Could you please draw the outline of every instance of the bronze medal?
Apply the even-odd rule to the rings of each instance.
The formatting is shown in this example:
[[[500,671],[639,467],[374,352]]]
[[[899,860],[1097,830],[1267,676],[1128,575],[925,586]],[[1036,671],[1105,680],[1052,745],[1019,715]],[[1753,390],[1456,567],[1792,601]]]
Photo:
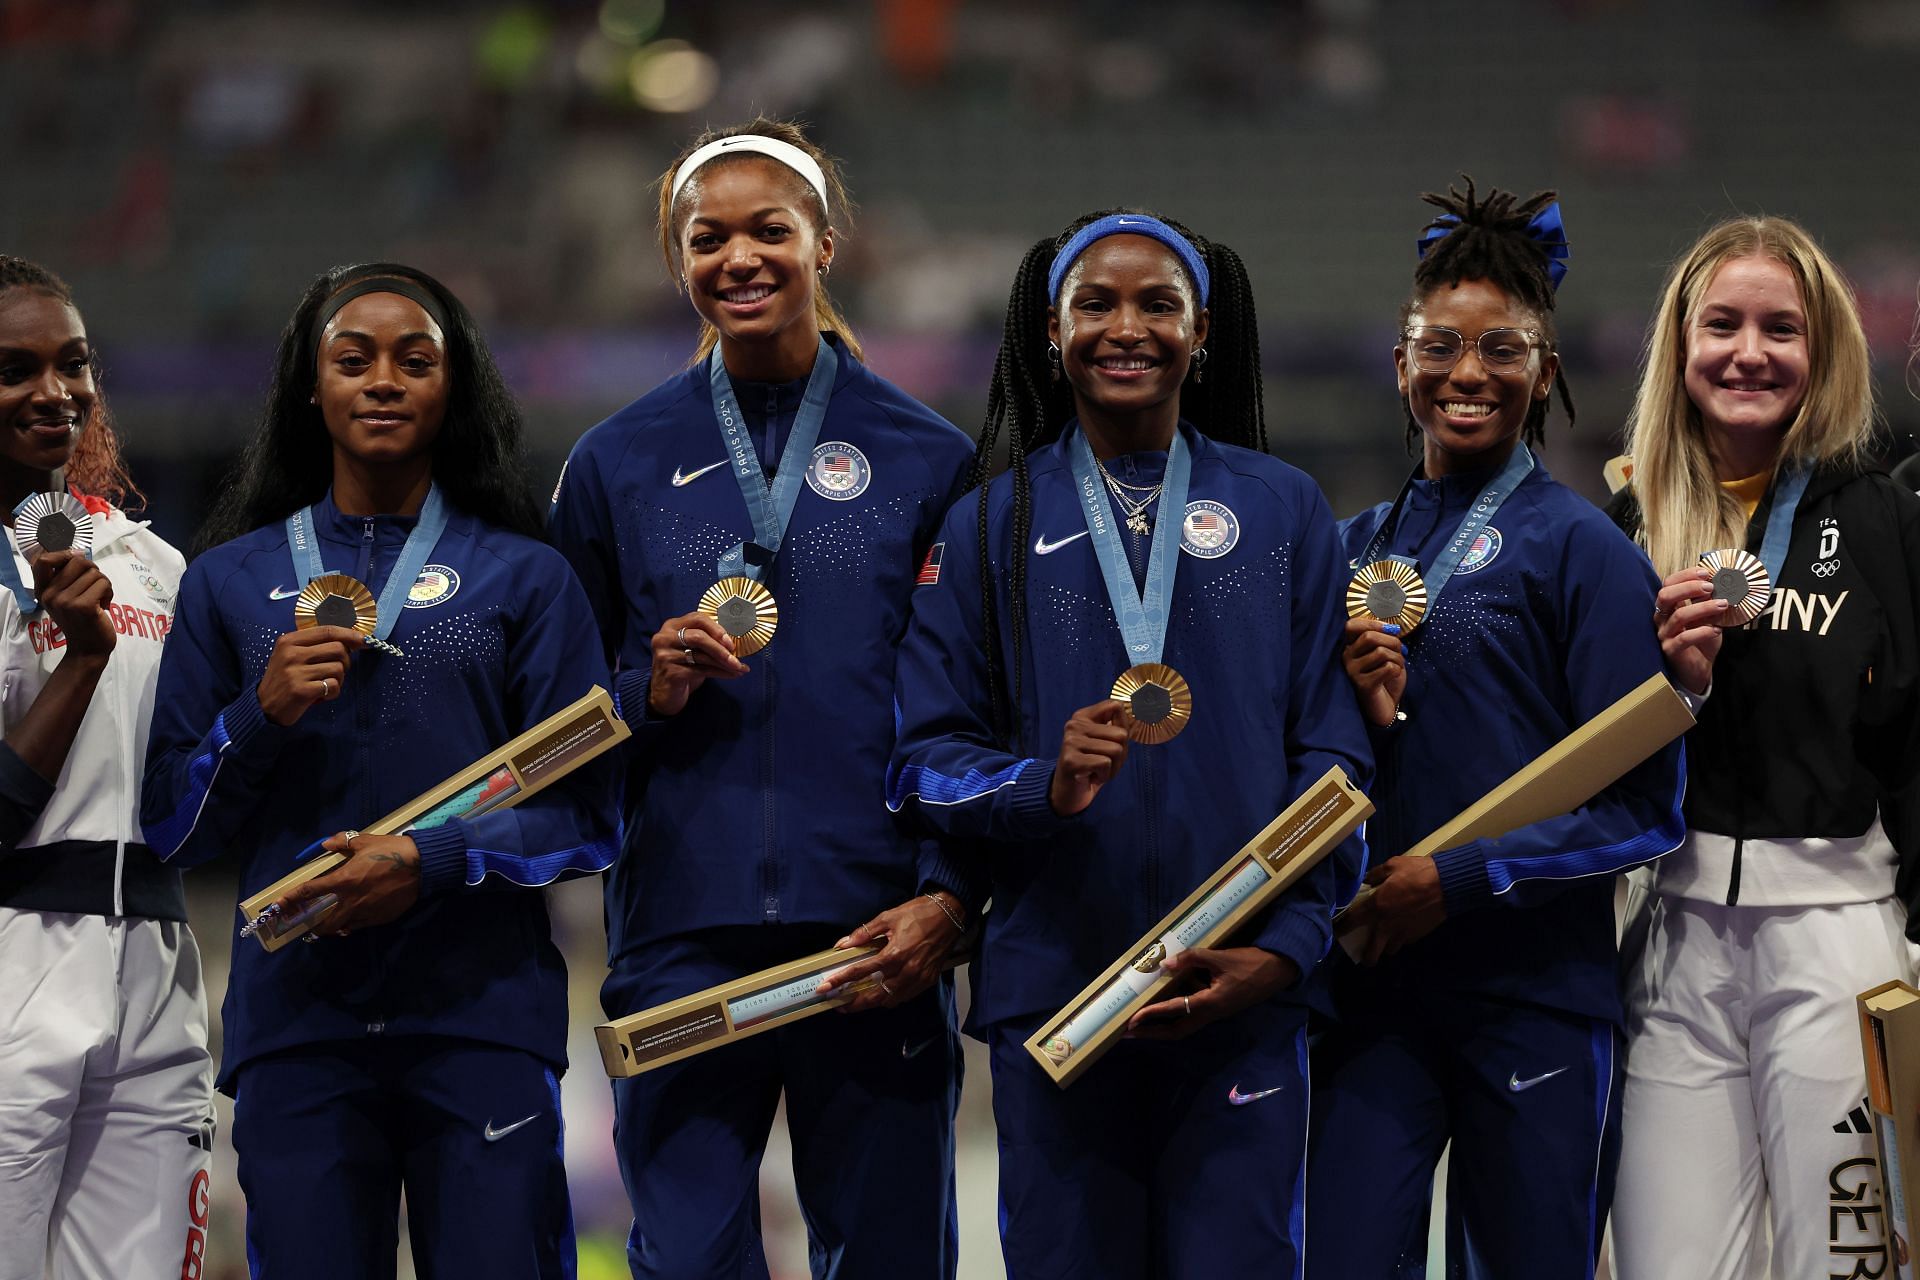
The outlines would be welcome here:
[[[1158,663],[1144,663],[1130,668],[1115,681],[1110,696],[1126,705],[1125,726],[1129,738],[1140,743],[1153,744],[1166,742],[1182,731],[1192,716],[1193,700],[1191,689],[1183,677],[1171,667]]]
[[[1758,557],[1742,549],[1720,549],[1701,554],[1700,563],[1712,570],[1710,599],[1723,599],[1729,603],[1718,625],[1724,628],[1743,626],[1757,618],[1767,607],[1772,593],[1772,585],[1765,566]]]
[[[1364,566],[1353,575],[1346,593],[1346,609],[1349,617],[1370,616],[1382,622],[1400,627],[1402,635],[1411,632],[1423,619],[1428,607],[1427,586],[1415,568],[1396,560],[1382,559]]]
[[[698,611],[717,622],[735,642],[735,656],[744,658],[763,649],[775,636],[778,619],[776,601],[766,587],[749,577],[737,576],[720,580],[704,592],[698,603]]]

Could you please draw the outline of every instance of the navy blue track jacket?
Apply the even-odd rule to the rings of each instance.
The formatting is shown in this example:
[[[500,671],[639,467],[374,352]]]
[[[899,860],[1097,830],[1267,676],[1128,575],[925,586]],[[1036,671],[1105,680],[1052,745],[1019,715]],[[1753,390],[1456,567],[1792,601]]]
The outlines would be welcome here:
[[[1657,579],[1647,558],[1590,502],[1561,485],[1538,462],[1471,547],[1431,611],[1407,639],[1408,681],[1401,725],[1372,732],[1379,773],[1368,837],[1376,862],[1405,851],[1664,666],[1652,621]],[[1380,967],[1378,981],[1476,993],[1618,1020],[1613,875],[1669,853],[1684,835],[1682,749],[1676,741],[1574,813],[1436,854],[1449,917],[1437,930]],[[1385,554],[1410,556],[1429,569],[1493,471],[1414,481]],[[1362,556],[1391,505],[1383,503],[1342,523],[1348,557]]]
[[[555,495],[550,535],[578,572],[597,617],[605,655],[616,664],[617,697],[636,737],[629,743],[623,854],[608,881],[608,930],[613,965],[637,947],[698,929],[765,922],[855,925],[931,886],[943,887],[979,904],[933,840],[917,838],[886,810],[882,784],[893,737],[891,706],[895,652],[906,624],[908,598],[942,513],[966,475],[973,447],[958,429],[865,367],[830,335],[840,361],[818,446],[766,584],[777,600],[778,632],[739,679],[706,681],[678,716],[653,720],[646,712],[652,637],[666,619],[690,612],[717,577],[719,556],[755,533],[715,418],[704,360],[594,427],[574,447]],[[763,463],[770,465],[800,402],[804,381],[781,386],[743,384],[735,389]]]
[[[316,839],[374,822],[607,681],[587,604],[567,566],[551,548],[454,511],[390,636],[404,658],[365,649],[354,655],[340,693],[284,728],[265,718],[256,691],[277,637],[292,629],[296,580],[283,525],[268,526],[210,550],[188,568],[161,669],[143,795],[142,820],[149,842],[170,865],[189,867],[231,852],[239,861],[242,898],[293,871],[296,855]],[[515,1046],[565,1068],[565,963],[552,943],[542,894],[491,890],[535,887],[609,866],[617,846],[614,763],[603,757],[513,808],[413,833],[421,855],[421,901],[393,924],[268,953],[235,931],[232,974],[224,1007],[223,1087],[251,1057],[294,1045],[375,1035],[441,1034]],[[415,521],[410,517],[356,517],[340,514],[329,496],[314,511],[326,569],[351,574],[378,593]]]
[[[996,741],[987,692],[977,490],[958,503],[942,528],[939,580],[919,587],[899,669],[900,735],[889,779],[889,798],[962,845],[986,839],[994,901],[975,977],[974,1026],[1059,1007],[1138,939],[1333,764],[1365,787],[1372,772],[1362,721],[1337,657],[1346,573],[1327,503],[1307,475],[1272,457],[1214,442],[1181,424],[1194,458],[1164,656],[1193,689],[1194,717],[1179,736],[1161,745],[1133,744],[1120,771],[1080,816],[1055,816],[1047,795],[1063,727],[1073,712],[1104,699],[1129,662],[1077,495],[1067,443],[1076,426],[1030,458],[1033,544],[1027,548],[1025,671],[1014,747]],[[1330,945],[1330,913],[1355,892],[1365,850],[1352,836],[1231,944],[1254,944],[1286,956],[1308,974]],[[1003,474],[988,488],[990,563],[1001,654],[1010,654],[1011,477]],[[1163,470],[1163,454],[1132,455],[1108,463],[1126,479],[1130,463]]]

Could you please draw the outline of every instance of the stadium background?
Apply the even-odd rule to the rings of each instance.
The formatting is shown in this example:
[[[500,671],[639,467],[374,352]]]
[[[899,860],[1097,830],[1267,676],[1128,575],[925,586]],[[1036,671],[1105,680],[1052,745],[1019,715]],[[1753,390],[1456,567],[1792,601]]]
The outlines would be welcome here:
[[[1416,196],[1463,173],[1516,190],[1560,189],[1574,255],[1560,311],[1562,358],[1581,412],[1574,433],[1556,413],[1545,460],[1560,478],[1595,497],[1629,399],[1650,306],[1665,266],[1709,222],[1735,212],[1776,212],[1802,219],[1840,260],[1860,297],[1877,363],[1890,454],[1909,452],[1920,409],[1905,384],[1920,248],[1914,213],[1914,80],[1920,7],[1904,0],[1734,0],[1713,6],[1613,0],[1282,0],[1271,3],[637,0],[262,3],[239,0],[0,0],[0,134],[7,150],[0,249],[48,263],[75,285],[155,528],[184,547],[261,407],[274,341],[303,285],[329,263],[399,258],[440,275],[474,308],[527,412],[538,474],[549,479],[577,434],[685,361],[694,327],[653,249],[651,182],[693,130],[763,110],[800,117],[842,161],[859,207],[831,279],[882,373],[976,431],[1011,271],[1024,247],[1084,210],[1127,203],[1158,209],[1241,251],[1258,290],[1272,447],[1316,477],[1341,515],[1391,492],[1406,468],[1389,355],[1425,209]],[[604,952],[596,881],[558,887],[551,903],[574,976],[574,1068],[564,1084],[583,1278],[622,1275],[623,1198],[609,1145],[610,1103],[591,1040]],[[968,1075],[961,1154],[963,1275],[999,1276],[985,1062]],[[217,868],[189,877],[215,1005],[224,983],[232,874]],[[779,1135],[763,1172],[775,1276],[807,1273]],[[244,1276],[240,1198],[223,1136],[209,1277]]]

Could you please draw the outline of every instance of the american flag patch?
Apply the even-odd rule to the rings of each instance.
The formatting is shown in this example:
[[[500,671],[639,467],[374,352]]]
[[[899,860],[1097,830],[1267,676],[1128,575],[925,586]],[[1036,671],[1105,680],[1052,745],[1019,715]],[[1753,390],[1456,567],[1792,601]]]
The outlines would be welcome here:
[[[828,473],[839,474],[849,474],[852,470],[852,461],[846,454],[829,454],[822,460],[824,468]]]
[[[917,575],[916,585],[934,585],[938,583],[944,547],[944,543],[940,542],[932,545],[929,549]]]
[[[1215,530],[1221,527],[1221,522],[1218,516],[1210,512],[1201,511],[1194,514],[1190,519],[1191,527],[1197,530]]]

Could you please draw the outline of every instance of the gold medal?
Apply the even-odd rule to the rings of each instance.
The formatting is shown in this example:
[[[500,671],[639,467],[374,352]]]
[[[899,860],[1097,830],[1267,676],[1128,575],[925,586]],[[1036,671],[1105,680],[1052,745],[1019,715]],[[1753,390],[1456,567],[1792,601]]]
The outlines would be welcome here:
[[[1385,623],[1399,626],[1403,635],[1417,628],[1428,608],[1428,588],[1415,568],[1398,561],[1383,558],[1358,569],[1350,582],[1346,596],[1346,609],[1349,617],[1371,616]]]
[[[1742,626],[1754,620],[1766,609],[1773,589],[1766,568],[1758,557],[1743,549],[1719,549],[1702,554],[1698,561],[1712,571],[1710,599],[1725,599],[1728,607],[1719,624],[1723,628]]]
[[[744,658],[762,649],[774,638],[778,620],[776,603],[772,594],[758,582],[744,575],[721,579],[704,592],[698,603],[698,611],[717,622],[735,642],[735,656]]]
[[[75,550],[84,555],[90,554],[93,546],[93,517],[84,505],[67,493],[35,493],[18,506],[14,525],[16,537],[22,556],[30,563],[44,552]]]
[[[296,629],[304,629],[321,626],[336,626],[354,630],[366,638],[368,646],[398,657],[405,656],[399,648],[375,635],[378,622],[377,606],[369,589],[355,578],[344,574],[326,574],[309,581],[296,598],[294,608]]]
[[[1130,668],[1115,681],[1110,696],[1126,705],[1124,725],[1129,738],[1140,743],[1153,744],[1166,742],[1183,730],[1192,715],[1193,700],[1190,686],[1177,671],[1161,663],[1144,663]]]
[[[299,592],[294,607],[296,627],[302,629],[323,626],[344,627],[358,632],[365,637],[372,637],[377,625],[376,604],[368,588],[357,580],[345,574],[328,574],[313,579]]]

